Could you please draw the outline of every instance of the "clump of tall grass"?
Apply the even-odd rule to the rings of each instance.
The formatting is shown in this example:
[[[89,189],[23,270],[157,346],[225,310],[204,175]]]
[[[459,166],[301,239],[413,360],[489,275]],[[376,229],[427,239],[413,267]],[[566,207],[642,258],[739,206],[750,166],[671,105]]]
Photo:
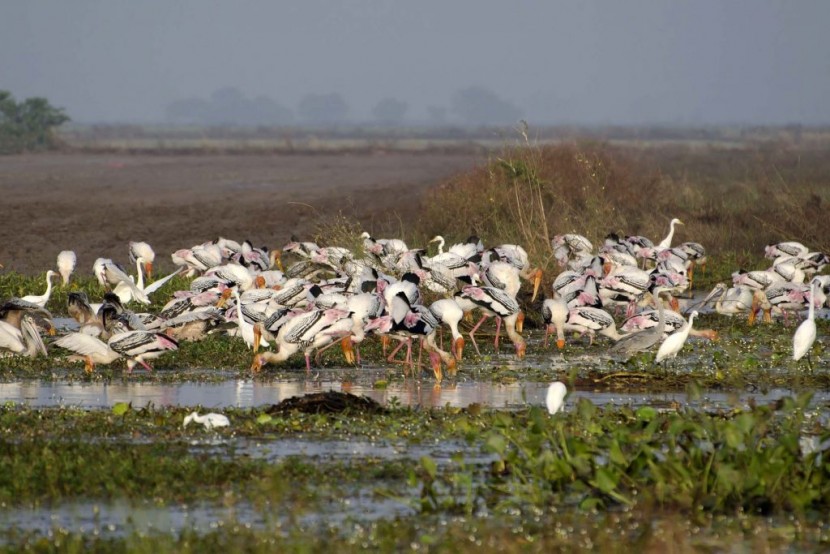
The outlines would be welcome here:
[[[525,247],[534,265],[553,270],[550,241],[555,234],[580,233],[599,246],[608,233],[646,236],[657,242],[666,235],[670,219],[677,216],[687,224],[675,234],[675,243],[693,241],[702,243],[710,254],[735,260],[743,266],[760,265],[765,244],[796,239],[815,249],[830,251],[830,218],[822,216],[830,196],[830,167],[826,150],[795,150],[783,147],[744,145],[739,147],[674,145],[618,146],[597,142],[534,144],[522,128],[520,141],[492,156],[487,163],[438,186],[428,193],[414,233],[421,237],[443,234],[451,242],[476,233],[486,244],[517,243]]]
[[[619,231],[632,233],[662,229],[669,219],[655,214],[644,220],[643,214],[664,208],[658,197],[663,182],[658,171],[646,165],[637,163],[619,151],[597,143],[542,145],[532,144],[523,131],[521,144],[505,148],[485,165],[453,179],[431,191],[426,198],[419,227],[424,235],[439,232],[459,240],[473,233],[483,238],[486,244],[511,243],[521,244],[527,251],[533,263],[544,268],[551,265],[552,255],[550,239],[557,233],[580,233],[599,244],[608,232]]]
[[[316,225],[314,235],[312,240],[321,246],[335,246],[344,247],[356,253],[361,253],[363,248],[361,235],[364,231],[360,222],[345,215],[340,211],[337,215],[319,219]]]

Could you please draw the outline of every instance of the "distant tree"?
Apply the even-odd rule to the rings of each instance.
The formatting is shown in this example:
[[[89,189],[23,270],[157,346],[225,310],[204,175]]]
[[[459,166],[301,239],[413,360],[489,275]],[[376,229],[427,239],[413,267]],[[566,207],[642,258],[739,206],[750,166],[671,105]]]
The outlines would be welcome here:
[[[342,123],[345,119],[348,112],[348,107],[340,94],[336,93],[328,94],[307,94],[300,101],[298,107],[298,113],[303,120],[314,125],[335,124]]]
[[[479,86],[472,86],[457,91],[451,98],[451,111],[465,123],[471,125],[513,125],[522,117],[522,111],[512,104],[502,99],[489,89]]]
[[[0,154],[55,148],[60,144],[54,132],[56,128],[71,120],[62,108],[53,107],[44,97],[32,97],[18,103],[9,91],[0,90]]]
[[[294,117],[293,112],[266,96],[261,96],[251,99],[234,87],[224,87],[213,92],[209,100],[194,98],[176,100],[167,105],[165,112],[168,120],[172,122],[186,124],[260,126],[278,125],[291,123]]]
[[[210,110],[210,105],[208,101],[198,98],[189,98],[176,100],[168,104],[165,109],[165,114],[168,121],[181,124],[201,124],[206,123],[207,115]]]
[[[393,126],[401,124],[405,118],[408,107],[407,103],[394,98],[384,98],[377,103],[372,110],[372,115],[377,122],[385,126]]]
[[[258,125],[285,125],[293,123],[294,117],[293,111],[281,105],[270,98],[263,96],[258,96],[251,101],[251,107],[256,114]]]
[[[250,115],[247,109],[245,96],[235,87],[223,87],[213,92],[210,99],[209,106],[209,110],[206,116],[206,122],[212,125],[232,125],[236,124],[243,125],[250,125]]]
[[[434,125],[445,125],[447,121],[447,108],[440,106],[428,106],[427,111],[430,123]]]

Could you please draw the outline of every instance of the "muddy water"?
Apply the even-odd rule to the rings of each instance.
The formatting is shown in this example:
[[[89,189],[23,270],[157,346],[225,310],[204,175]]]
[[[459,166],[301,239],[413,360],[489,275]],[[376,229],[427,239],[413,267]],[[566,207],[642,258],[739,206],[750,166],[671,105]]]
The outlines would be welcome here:
[[[0,402],[12,402],[37,407],[70,406],[93,409],[110,407],[119,402],[129,402],[136,408],[152,404],[156,406],[200,406],[218,409],[229,407],[247,408],[278,403],[287,398],[316,392],[341,391],[369,397],[383,404],[393,403],[405,406],[426,408],[450,406],[465,407],[473,403],[496,408],[517,409],[529,404],[543,404],[548,382],[518,382],[509,384],[469,381],[435,387],[432,381],[407,380],[399,383],[391,383],[387,388],[374,389],[371,382],[347,382],[335,380],[280,380],[268,381],[237,379],[216,383],[157,383],[135,382],[83,383],[64,381],[23,381],[0,384]],[[651,394],[645,393],[601,392],[581,390],[572,391],[568,403],[584,397],[599,405],[638,405],[664,406],[678,404],[706,408],[726,405],[731,406],[744,404],[751,398],[760,403],[770,402],[794,393],[785,389],[776,389],[763,393],[735,392],[731,393],[713,392],[704,393],[701,399],[691,402],[684,392]],[[830,391],[815,394],[814,402],[830,402]]]

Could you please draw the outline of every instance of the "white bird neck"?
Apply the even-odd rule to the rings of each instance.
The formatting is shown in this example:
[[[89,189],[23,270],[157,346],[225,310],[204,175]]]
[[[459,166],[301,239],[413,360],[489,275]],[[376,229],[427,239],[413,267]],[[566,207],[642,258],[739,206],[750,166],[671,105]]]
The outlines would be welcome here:
[[[693,327],[693,323],[695,316],[693,312],[689,317],[687,324],[684,330],[685,337],[686,336],[688,336]]]
[[[445,242],[444,238],[440,235],[438,238],[438,255],[442,255],[444,252],[443,247],[444,249]]]
[[[137,281],[136,285],[140,290],[144,291],[144,282],[143,269],[142,267],[143,263],[143,259],[140,257],[136,258]]]
[[[673,238],[675,231],[675,225],[676,223],[674,219],[670,223],[670,230],[666,237],[659,243],[659,248],[670,248]]]
[[[511,315],[503,318],[503,323],[506,331],[509,337],[514,344],[524,342],[524,340],[518,332],[516,328],[518,316],[520,312]]]
[[[52,275],[53,274],[47,273],[46,279],[47,283],[47,287],[45,292],[44,295],[48,301],[49,298],[51,293],[52,287],[51,279]]]

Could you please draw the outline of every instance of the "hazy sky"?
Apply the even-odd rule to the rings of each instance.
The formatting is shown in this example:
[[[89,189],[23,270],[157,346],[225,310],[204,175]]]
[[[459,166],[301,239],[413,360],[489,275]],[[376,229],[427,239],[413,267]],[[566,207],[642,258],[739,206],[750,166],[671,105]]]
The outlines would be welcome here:
[[[448,106],[455,90],[480,84],[522,109],[531,125],[549,122],[594,123],[830,123],[830,0],[655,0],[559,1],[419,0],[415,1],[139,0],[0,0],[0,89],[9,89],[18,98],[41,95],[66,108],[75,121],[159,122],[169,101],[189,97],[207,98],[219,87],[234,86],[248,96],[265,95],[294,110],[304,94],[338,92],[346,99],[352,120],[367,119],[371,108],[383,97],[396,97],[410,104],[410,118],[425,118],[427,106]]]

